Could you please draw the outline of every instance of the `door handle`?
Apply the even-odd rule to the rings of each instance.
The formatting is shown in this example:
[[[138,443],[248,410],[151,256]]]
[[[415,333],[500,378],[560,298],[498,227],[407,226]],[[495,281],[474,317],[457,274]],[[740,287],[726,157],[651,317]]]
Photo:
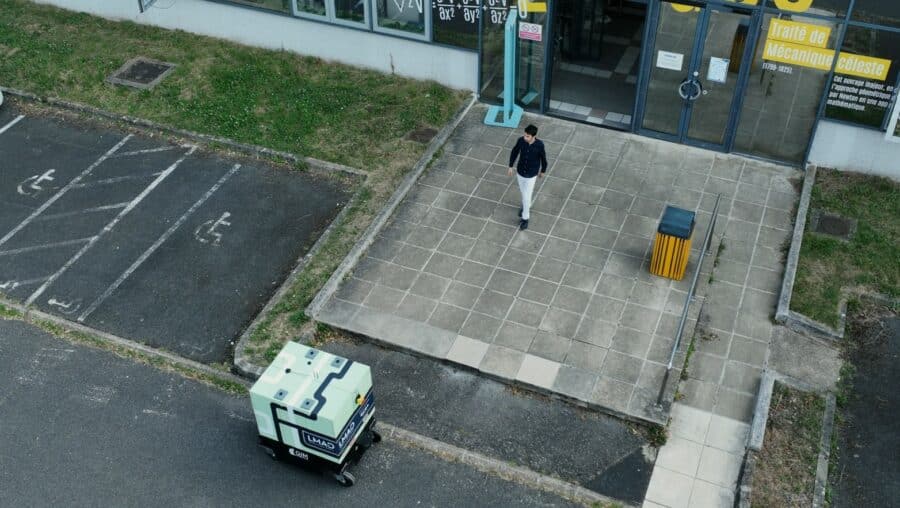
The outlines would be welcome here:
[[[692,102],[697,100],[700,96],[704,94],[704,90],[702,85],[699,80],[691,78],[687,78],[679,85],[678,92],[679,96],[684,100],[687,100]]]
[[[691,101],[696,101],[701,95],[705,94],[702,84],[699,80],[695,79],[690,82],[694,88],[694,93],[687,99]]]
[[[689,78],[684,80],[678,87],[678,93],[680,97],[684,100],[696,100],[690,98],[690,95],[688,91],[688,87],[692,84],[693,80]]]

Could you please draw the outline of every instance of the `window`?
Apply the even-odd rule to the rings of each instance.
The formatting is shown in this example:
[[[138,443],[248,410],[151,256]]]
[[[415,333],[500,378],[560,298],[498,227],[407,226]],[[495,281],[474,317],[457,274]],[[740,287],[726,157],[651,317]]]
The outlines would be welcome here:
[[[232,2],[264,9],[282,12],[290,14],[291,12],[291,0],[231,0]]]
[[[830,89],[826,105],[826,117],[879,129],[884,129],[900,67],[900,33],[854,26],[848,26],[835,76]]]
[[[804,14],[828,16],[845,16],[849,5],[849,0],[767,0],[767,6],[778,9],[785,13]]]
[[[886,134],[886,139],[895,142],[900,143],[900,99],[896,99],[895,103],[893,115]]]
[[[334,16],[335,20],[343,21],[346,24],[357,24],[362,23],[367,24],[367,0],[333,0],[334,4]]]
[[[376,29],[420,35],[424,38],[428,37],[426,21],[426,14],[430,14],[431,10],[424,10],[424,0],[373,0],[376,7]]]
[[[319,17],[325,17],[327,14],[327,10],[325,0],[296,0],[296,6],[297,14],[301,16],[307,14]]]
[[[895,0],[856,0],[852,20],[895,27],[900,27],[900,3]]]
[[[783,161],[801,162],[805,154],[825,87],[839,28],[838,20],[830,21],[781,13],[765,15],[748,81],[735,141],[735,150],[745,153]],[[809,36],[792,43],[781,42],[787,38],[779,31],[779,24],[794,23],[805,28]],[[797,55],[778,59],[776,48],[795,48]],[[766,54],[775,56],[767,59]]]
[[[507,0],[483,0],[485,7],[483,11],[484,18],[481,24],[480,73],[480,100],[495,104],[499,103],[503,91],[504,67],[504,28],[509,10]]]
[[[469,49],[477,49],[479,20],[481,13],[481,0],[434,0],[432,4],[433,42],[451,45]]]

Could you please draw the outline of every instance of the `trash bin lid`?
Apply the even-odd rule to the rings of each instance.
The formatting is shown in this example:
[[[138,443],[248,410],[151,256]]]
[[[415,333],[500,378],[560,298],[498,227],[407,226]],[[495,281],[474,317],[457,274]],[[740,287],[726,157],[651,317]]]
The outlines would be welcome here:
[[[667,205],[662,218],[658,227],[659,233],[684,239],[690,238],[693,230],[695,220],[695,213],[691,211],[668,205]]]

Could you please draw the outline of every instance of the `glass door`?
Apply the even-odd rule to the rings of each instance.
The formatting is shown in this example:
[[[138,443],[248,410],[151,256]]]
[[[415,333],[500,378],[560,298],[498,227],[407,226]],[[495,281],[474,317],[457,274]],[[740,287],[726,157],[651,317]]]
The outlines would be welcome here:
[[[752,51],[749,42],[754,17],[752,12],[724,6],[701,7],[661,1],[650,72],[646,90],[642,129],[662,138],[726,151],[732,141],[737,109],[736,104]]]
[[[545,73],[546,49],[549,45],[546,8],[538,12],[528,12],[528,6],[524,10],[518,11],[518,21],[516,39],[517,48],[516,53],[517,62],[516,83],[516,102],[526,108],[539,109],[543,99],[543,87]],[[518,5],[534,5],[534,3],[519,2]]]
[[[685,137],[694,144],[707,145],[723,149],[729,144],[734,129],[735,103],[738,96],[739,85],[744,78],[742,71],[749,65],[750,48],[748,42],[752,18],[751,13],[724,8],[707,8],[705,14],[705,32],[692,76],[695,84],[688,98],[688,117]]]
[[[650,73],[646,88],[644,106],[644,115],[641,125],[642,129],[655,132],[667,139],[681,141],[682,129],[687,111],[688,97],[687,92],[693,93],[688,85],[694,49],[697,43],[698,28],[702,12],[699,7],[686,6],[663,1],[660,5],[653,51],[649,56]]]

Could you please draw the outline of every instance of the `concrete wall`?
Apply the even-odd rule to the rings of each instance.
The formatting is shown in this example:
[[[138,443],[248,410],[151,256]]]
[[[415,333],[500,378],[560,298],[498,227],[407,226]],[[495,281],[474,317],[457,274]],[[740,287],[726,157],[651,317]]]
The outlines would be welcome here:
[[[822,119],[819,125],[810,156],[810,162],[819,166],[887,176],[900,181],[900,143],[887,141],[883,132],[859,128]]]
[[[33,0],[38,2],[118,20],[127,20],[227,39],[249,45],[273,49],[285,49],[306,55],[417,79],[432,80],[456,89],[473,90],[477,89],[477,53],[460,50],[323,23],[315,22],[203,0],[157,0],[156,4],[144,13],[140,14],[137,0]]]

